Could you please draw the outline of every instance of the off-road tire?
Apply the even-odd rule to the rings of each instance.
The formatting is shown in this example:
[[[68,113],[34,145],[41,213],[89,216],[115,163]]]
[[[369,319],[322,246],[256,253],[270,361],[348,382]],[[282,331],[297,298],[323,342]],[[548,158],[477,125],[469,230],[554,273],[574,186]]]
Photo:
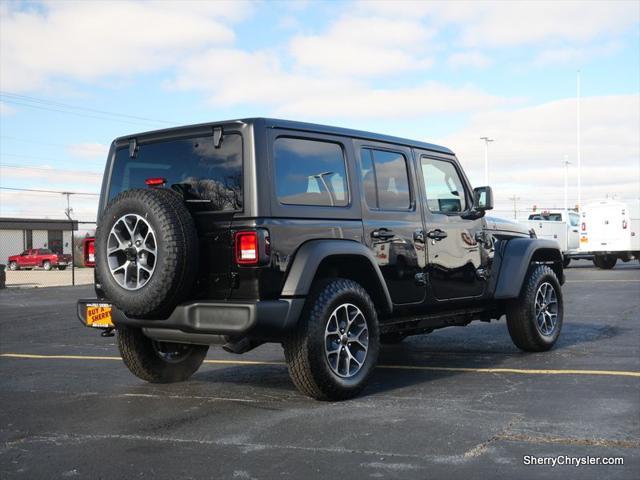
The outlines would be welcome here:
[[[600,269],[609,270],[614,268],[617,262],[617,257],[610,255],[596,255],[593,260],[594,264]]]
[[[197,233],[194,220],[179,194],[173,191],[164,189],[133,189],[120,193],[109,203],[105,209],[96,232],[96,270],[97,280],[102,286],[107,298],[119,309],[129,316],[143,318],[163,318],[169,315],[178,303],[185,299],[193,287],[199,263],[199,253]],[[115,222],[125,214],[137,214],[145,218],[155,231],[157,243],[157,255],[155,269],[152,276],[144,286],[137,290],[127,290],[119,285],[110,273],[107,262],[106,247],[111,229]]]
[[[205,359],[209,346],[179,344],[179,348],[184,349],[184,355],[178,360],[168,361],[159,354],[156,346],[163,344],[154,341],[143,334],[142,329],[122,326],[117,329],[117,343],[122,359],[129,370],[140,379],[153,383],[172,383],[188,380],[199,368]]]
[[[391,345],[398,344],[404,341],[407,336],[402,334],[396,333],[387,333],[380,335],[380,343],[384,345]]]
[[[379,333],[377,315],[374,304],[367,292],[360,284],[348,279],[331,278],[322,280],[313,286],[296,329],[284,342],[284,350],[290,376],[296,387],[304,394],[319,400],[344,400],[358,395],[366,385],[368,379],[376,365],[379,351]],[[340,377],[332,371],[325,355],[325,329],[330,316],[334,309],[343,303],[351,303],[359,308],[365,317],[369,333],[368,351],[362,366],[354,376],[347,378]]]
[[[20,268],[17,262],[13,261],[9,263],[9,270],[14,271],[20,270]]]
[[[508,331],[513,342],[520,350],[531,352],[545,351],[551,349],[556,342],[560,334],[563,320],[563,299],[561,287],[554,271],[548,265],[530,265],[530,267],[524,280],[521,292],[519,297],[508,302],[506,312]],[[539,286],[546,282],[553,286],[557,297],[558,307],[556,327],[551,335],[544,335],[537,329],[535,310],[536,296]]]
[[[50,271],[52,269],[51,262],[49,261],[44,261],[42,265],[42,268],[47,271]]]

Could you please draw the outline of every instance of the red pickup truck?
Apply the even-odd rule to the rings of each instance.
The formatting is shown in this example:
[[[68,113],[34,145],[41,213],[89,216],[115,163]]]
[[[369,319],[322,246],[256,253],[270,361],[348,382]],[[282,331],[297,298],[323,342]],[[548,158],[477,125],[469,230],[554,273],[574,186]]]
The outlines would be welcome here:
[[[46,270],[50,270],[55,267],[59,270],[64,270],[71,262],[71,255],[65,254],[57,254],[48,249],[29,249],[18,255],[8,257],[8,265],[10,270],[29,269],[37,267],[41,267]]]

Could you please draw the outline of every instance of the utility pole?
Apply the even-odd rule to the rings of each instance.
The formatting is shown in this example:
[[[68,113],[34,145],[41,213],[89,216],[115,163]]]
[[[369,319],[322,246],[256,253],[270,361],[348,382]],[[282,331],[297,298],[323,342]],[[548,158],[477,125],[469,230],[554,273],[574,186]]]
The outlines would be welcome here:
[[[514,215],[514,219],[517,219],[517,201],[520,200],[520,197],[514,195],[508,198],[513,201]]]
[[[489,143],[494,141],[495,140],[485,136],[486,137],[481,137],[480,139],[484,141],[485,145],[485,186],[489,186],[489,182],[488,155],[488,147]]]
[[[581,196],[581,85],[580,70],[578,70],[576,80],[576,95],[577,105],[576,118],[577,128],[576,139],[577,157],[578,181],[577,190],[578,188],[577,197],[579,210],[581,210],[582,205]]]
[[[61,194],[66,195],[67,206],[65,210],[65,214],[70,221],[71,233],[71,251],[72,261],[71,263],[72,285],[75,286],[75,250],[74,227],[73,218],[72,220],[71,214],[73,210],[70,206],[70,196],[73,192],[64,192]]]
[[[565,154],[563,162],[562,162],[564,166],[564,208],[565,212],[568,211],[568,166],[572,163],[568,161],[568,158]]]

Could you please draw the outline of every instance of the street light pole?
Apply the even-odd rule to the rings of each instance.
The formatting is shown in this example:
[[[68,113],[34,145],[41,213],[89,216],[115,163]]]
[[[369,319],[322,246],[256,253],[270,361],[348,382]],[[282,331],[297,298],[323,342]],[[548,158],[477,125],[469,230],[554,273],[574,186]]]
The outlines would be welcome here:
[[[485,145],[485,185],[488,186],[489,184],[489,179],[488,158],[488,145],[489,143],[494,141],[495,140],[485,136],[486,137],[481,137],[480,139],[484,141]]]
[[[514,215],[514,219],[518,220],[517,219],[517,201],[520,200],[520,197],[514,195],[508,198],[513,201]]]
[[[565,155],[564,158],[563,162],[562,162],[564,166],[564,212],[568,211],[568,166],[572,163],[568,161],[567,155]]]

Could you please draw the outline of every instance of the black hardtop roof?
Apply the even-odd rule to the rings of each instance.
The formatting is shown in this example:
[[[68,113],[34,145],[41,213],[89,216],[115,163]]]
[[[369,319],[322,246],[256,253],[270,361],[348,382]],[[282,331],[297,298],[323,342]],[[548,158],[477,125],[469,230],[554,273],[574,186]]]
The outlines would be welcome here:
[[[454,154],[451,150],[443,146],[415,140],[353,129],[296,121],[259,117],[253,118],[236,119],[173,127],[165,129],[143,132],[119,137],[113,141],[118,142],[141,136],[169,134],[191,129],[213,126],[236,124],[261,124],[266,128],[282,128],[301,131],[322,133],[396,144],[425,149],[441,153],[450,154]]]

